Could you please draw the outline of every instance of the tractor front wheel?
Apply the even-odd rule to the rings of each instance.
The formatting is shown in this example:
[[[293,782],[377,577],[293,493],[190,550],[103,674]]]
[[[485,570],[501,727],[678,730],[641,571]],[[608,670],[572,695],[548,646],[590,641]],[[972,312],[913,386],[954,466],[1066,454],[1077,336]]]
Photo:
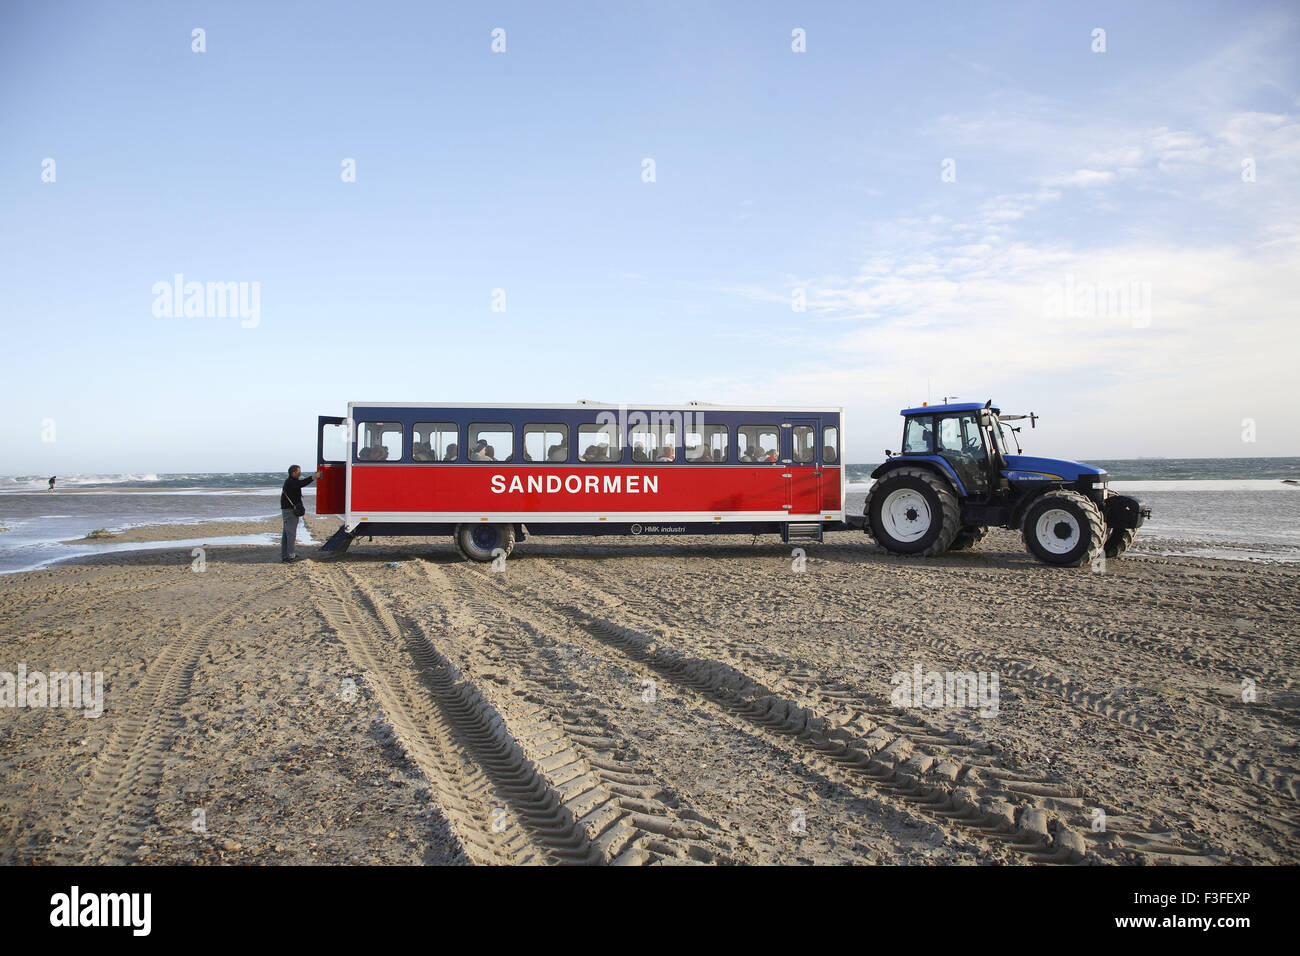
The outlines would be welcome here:
[[[1107,558],[1116,558],[1122,556],[1134,540],[1136,529],[1117,529],[1110,530],[1109,535],[1106,541],[1104,552]]]
[[[958,499],[948,483],[930,471],[919,468],[900,467],[877,480],[869,492],[864,509],[867,526],[875,540],[887,550],[897,554],[933,556],[948,550],[958,533],[960,526]]]
[[[1041,562],[1054,566],[1074,567],[1090,561],[1102,552],[1106,539],[1106,526],[1101,513],[1095,503],[1080,493],[1066,490],[1046,492],[1026,509],[1021,526],[1022,536],[1028,551]]]
[[[987,534],[988,526],[965,526],[959,532],[949,548],[950,551],[961,551],[974,549]]]

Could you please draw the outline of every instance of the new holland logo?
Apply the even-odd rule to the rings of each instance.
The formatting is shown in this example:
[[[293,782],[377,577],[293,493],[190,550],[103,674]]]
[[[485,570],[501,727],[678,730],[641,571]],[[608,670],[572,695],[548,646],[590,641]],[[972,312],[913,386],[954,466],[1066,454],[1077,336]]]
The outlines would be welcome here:
[[[659,476],[642,474],[571,475],[563,476],[552,474],[546,475],[508,476],[501,474],[492,474],[490,485],[493,494],[511,493],[566,494],[593,493],[616,494],[654,494],[658,492]]]

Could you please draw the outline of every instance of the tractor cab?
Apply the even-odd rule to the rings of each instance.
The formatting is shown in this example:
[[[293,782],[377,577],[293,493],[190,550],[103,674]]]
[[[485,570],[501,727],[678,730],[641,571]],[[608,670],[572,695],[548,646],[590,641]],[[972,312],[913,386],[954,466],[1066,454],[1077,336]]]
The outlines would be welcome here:
[[[998,483],[996,479],[1004,468],[1004,451],[1003,438],[997,425],[998,409],[975,402],[922,407],[903,410],[904,421],[902,456],[928,461],[947,473],[963,497],[984,498],[991,494]]]

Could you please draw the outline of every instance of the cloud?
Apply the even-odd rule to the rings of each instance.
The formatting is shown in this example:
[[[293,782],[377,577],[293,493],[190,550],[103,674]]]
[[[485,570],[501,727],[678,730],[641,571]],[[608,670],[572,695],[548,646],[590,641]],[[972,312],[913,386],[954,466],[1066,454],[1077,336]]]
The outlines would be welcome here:
[[[1048,178],[1048,184],[1062,186],[1076,186],[1085,187],[1103,184],[1111,182],[1116,178],[1117,172],[1105,170],[1079,169],[1071,173],[1060,176]]]

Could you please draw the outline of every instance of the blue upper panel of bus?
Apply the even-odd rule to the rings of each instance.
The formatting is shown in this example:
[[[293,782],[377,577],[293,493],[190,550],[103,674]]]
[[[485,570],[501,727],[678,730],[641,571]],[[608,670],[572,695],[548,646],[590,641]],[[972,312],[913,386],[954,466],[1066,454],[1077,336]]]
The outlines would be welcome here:
[[[507,423],[519,428],[526,424],[562,423],[571,426],[608,421],[608,415],[679,415],[685,423],[729,426],[817,422],[824,426],[839,427],[839,411],[803,410],[796,408],[772,411],[722,410],[708,406],[627,408],[623,410],[602,406],[573,408],[533,407],[512,408],[448,406],[416,407],[385,405],[381,406],[356,406],[353,410],[354,422],[394,421],[407,425],[443,421],[463,423]]]
[[[981,410],[986,406],[981,403],[952,403],[929,406],[916,407],[901,410],[900,415],[905,416],[928,414],[938,414],[968,412]],[[1000,413],[1000,409],[993,405],[990,410],[995,413]]]

